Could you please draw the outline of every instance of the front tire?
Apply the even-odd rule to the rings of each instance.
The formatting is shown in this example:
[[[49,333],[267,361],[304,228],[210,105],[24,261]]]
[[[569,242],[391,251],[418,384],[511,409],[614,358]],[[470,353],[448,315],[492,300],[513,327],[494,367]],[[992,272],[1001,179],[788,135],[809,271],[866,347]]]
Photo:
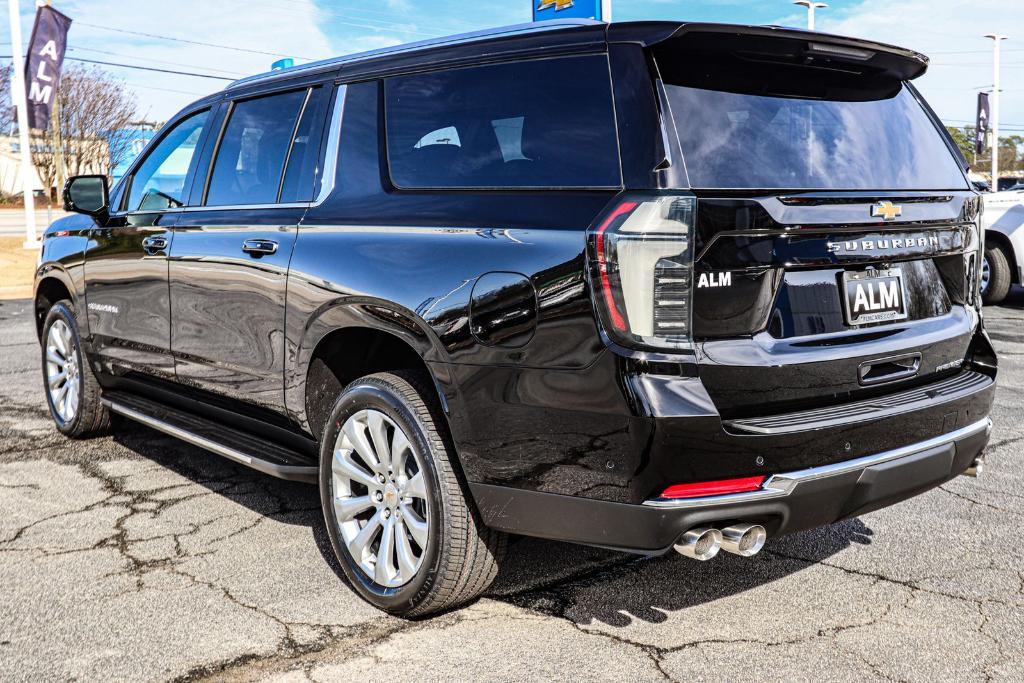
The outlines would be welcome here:
[[[85,438],[101,434],[109,429],[110,421],[109,412],[102,403],[100,386],[91,368],[85,361],[73,306],[70,301],[62,300],[54,304],[47,313],[43,326],[41,352],[41,362],[45,393],[49,410],[57,428],[63,434],[72,438]]]
[[[982,285],[982,299],[985,304],[993,305],[1001,303],[1007,296],[1010,290],[1012,282],[1009,257],[1002,246],[996,244],[986,246],[984,254]]]
[[[506,545],[506,535],[484,527],[468,499],[447,430],[428,379],[414,372],[372,374],[350,384],[336,401],[321,440],[320,479],[322,505],[330,541],[348,580],[363,598],[380,609],[404,617],[416,617],[449,609],[478,597],[493,581]]]

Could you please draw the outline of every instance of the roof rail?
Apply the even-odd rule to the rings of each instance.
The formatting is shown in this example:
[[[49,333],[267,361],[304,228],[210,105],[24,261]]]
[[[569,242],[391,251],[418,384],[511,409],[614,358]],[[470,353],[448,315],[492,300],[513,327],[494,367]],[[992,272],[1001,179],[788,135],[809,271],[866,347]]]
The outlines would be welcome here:
[[[429,39],[343,56],[326,59],[246,77],[231,82],[223,90],[231,90],[240,86],[323,70],[387,55],[401,54],[439,47],[463,44],[498,37],[525,34],[603,24],[603,22],[587,19],[556,19],[488,29],[450,36]]]

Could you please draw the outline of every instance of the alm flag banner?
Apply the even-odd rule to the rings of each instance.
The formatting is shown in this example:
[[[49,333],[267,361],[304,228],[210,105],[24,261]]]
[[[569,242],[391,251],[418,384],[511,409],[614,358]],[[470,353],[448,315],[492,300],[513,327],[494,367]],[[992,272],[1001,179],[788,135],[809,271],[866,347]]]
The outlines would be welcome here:
[[[61,71],[66,49],[67,35],[72,19],[48,6],[38,7],[28,51],[25,76],[28,120],[28,128],[44,130],[48,128],[54,100],[58,89]]]

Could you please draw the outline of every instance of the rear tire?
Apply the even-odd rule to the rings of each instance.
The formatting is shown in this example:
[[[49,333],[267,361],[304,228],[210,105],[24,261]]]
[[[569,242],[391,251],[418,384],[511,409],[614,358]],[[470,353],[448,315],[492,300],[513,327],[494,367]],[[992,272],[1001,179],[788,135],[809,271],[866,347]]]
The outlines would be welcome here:
[[[506,535],[483,526],[468,496],[446,426],[429,379],[416,372],[397,372],[369,375],[349,384],[335,403],[321,440],[320,481],[322,506],[332,547],[350,583],[367,602],[392,614],[410,618],[450,609],[478,597],[493,581],[506,547]]]
[[[1008,295],[1012,282],[1012,277],[1009,258],[1003,247],[997,244],[986,245],[984,257],[988,267],[988,285],[983,289],[982,298],[985,304],[993,305],[1001,303]]]
[[[41,363],[45,393],[49,410],[57,428],[63,434],[72,438],[84,438],[99,435],[109,430],[110,414],[102,403],[100,386],[83,353],[73,305],[66,299],[54,304],[49,310],[44,321],[41,342]]]

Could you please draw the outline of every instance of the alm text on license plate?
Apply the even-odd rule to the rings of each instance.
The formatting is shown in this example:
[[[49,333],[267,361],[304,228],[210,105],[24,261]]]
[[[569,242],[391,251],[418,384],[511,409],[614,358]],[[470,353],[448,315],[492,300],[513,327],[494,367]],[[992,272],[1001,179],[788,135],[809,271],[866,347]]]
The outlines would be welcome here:
[[[861,325],[869,323],[907,319],[908,315],[904,293],[903,275],[899,268],[883,270],[869,270],[861,272],[844,272],[843,277],[844,300],[847,323],[851,325]]]

